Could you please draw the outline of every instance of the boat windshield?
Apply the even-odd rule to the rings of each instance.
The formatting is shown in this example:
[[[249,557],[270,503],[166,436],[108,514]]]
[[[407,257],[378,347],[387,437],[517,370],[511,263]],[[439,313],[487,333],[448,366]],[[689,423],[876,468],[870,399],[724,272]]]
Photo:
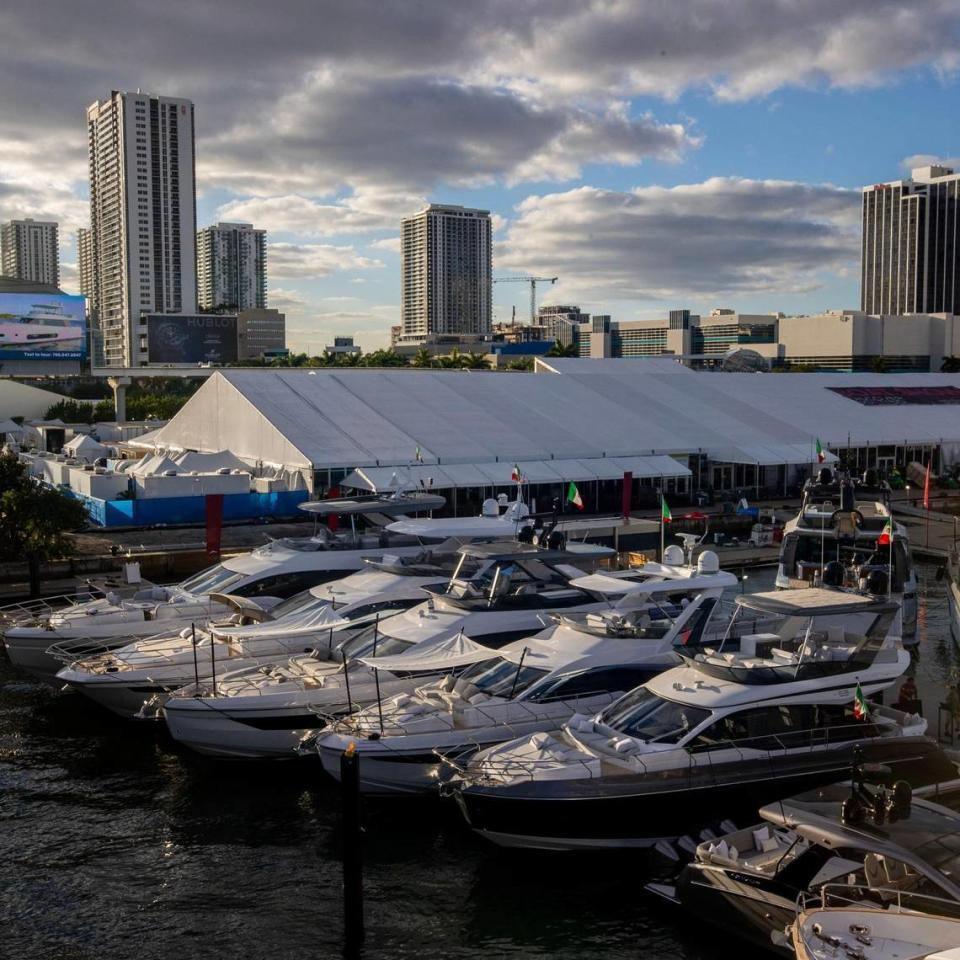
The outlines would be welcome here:
[[[603,724],[617,731],[650,743],[654,742],[676,744],[710,716],[710,711],[667,700],[650,691],[645,687],[639,687],[604,710],[599,718]]]
[[[350,637],[338,646],[337,651],[338,659],[345,654],[348,659],[354,659],[364,657],[385,656],[398,654],[414,645],[412,641],[403,640],[385,635],[382,624],[374,624]]]
[[[313,595],[311,591],[307,590],[293,596],[272,607],[271,613],[274,619],[293,616],[300,617],[308,616],[317,612],[330,605],[330,598],[317,597]]]
[[[197,595],[206,595],[213,592],[224,593],[244,578],[244,575],[229,569],[222,564],[217,564],[198,573],[182,582],[180,588],[185,592]]]
[[[520,666],[502,658],[496,658],[473,664],[460,677],[489,695],[508,698],[517,695],[545,676],[549,671],[531,666]]]

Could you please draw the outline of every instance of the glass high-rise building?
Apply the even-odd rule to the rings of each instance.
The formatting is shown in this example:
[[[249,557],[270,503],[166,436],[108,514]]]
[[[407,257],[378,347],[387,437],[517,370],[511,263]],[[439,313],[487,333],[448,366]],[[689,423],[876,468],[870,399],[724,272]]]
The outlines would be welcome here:
[[[960,245],[958,238],[958,192],[960,188],[960,175],[943,166],[929,166],[912,170],[909,179],[876,184],[862,189],[861,310],[867,314],[960,313]]]

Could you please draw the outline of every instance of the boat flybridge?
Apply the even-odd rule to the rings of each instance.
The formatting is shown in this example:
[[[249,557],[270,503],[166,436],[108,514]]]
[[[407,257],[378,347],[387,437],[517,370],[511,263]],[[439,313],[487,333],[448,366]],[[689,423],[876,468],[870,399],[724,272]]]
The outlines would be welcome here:
[[[916,633],[917,611],[917,578],[910,551],[907,529],[893,519],[890,503],[891,492],[887,483],[878,481],[875,470],[867,470],[862,481],[839,475],[824,466],[815,481],[806,482],[799,514],[785,525],[776,581],[777,588],[792,589],[824,584],[887,594],[902,604],[900,631],[905,643],[911,643]]]
[[[93,599],[87,594],[0,608],[0,626],[10,661],[49,683],[63,664],[63,658],[46,653],[49,647],[71,642],[74,655],[125,645],[135,639],[168,633],[233,614],[233,607],[213,598],[226,595],[251,599],[266,609],[278,601],[364,568],[368,560],[399,576],[406,566],[453,566],[457,548],[465,542],[511,538],[534,527],[525,503],[509,503],[501,513],[497,500],[486,501],[480,517],[409,519],[408,514],[442,507],[444,498],[425,494],[394,495],[330,500],[300,505],[315,517],[349,514],[353,529],[334,532],[319,527],[311,537],[277,539],[250,552],[223,560],[171,587],[147,585],[126,598],[112,591]],[[381,522],[397,516],[377,533],[357,533],[357,517]]]
[[[525,542],[470,544],[460,548],[460,561],[451,579],[441,587],[425,587],[426,601],[399,614],[379,620],[330,651],[322,644],[312,652],[270,665],[240,670],[218,679],[215,694],[208,683],[185,687],[167,701],[162,712],[174,738],[204,753],[246,756],[292,756],[305,733],[325,727],[329,716],[348,713],[368,702],[416,689],[428,679],[460,667],[452,662],[443,669],[418,670],[420,654],[429,654],[432,659],[458,656],[471,641],[496,650],[545,629],[550,612],[600,610],[610,605],[607,599],[570,583],[613,554],[610,548],[571,543],[564,549],[548,549]],[[412,657],[406,666],[376,672],[362,662],[365,657],[392,656],[408,651]]]
[[[550,613],[551,624],[532,637],[516,641],[497,651],[476,643],[462,653],[457,665],[466,668],[457,676],[450,674],[369,706],[332,724],[327,730],[306,739],[318,750],[325,769],[338,778],[341,753],[351,741],[360,757],[360,784],[365,793],[414,793],[431,791],[455,769],[442,761],[440,755],[462,756],[509,738],[555,728],[576,713],[595,713],[638,685],[681,661],[673,648],[675,643],[697,644],[723,591],[738,582],[732,574],[720,571],[716,555],[707,550],[695,565],[653,564],[619,575],[598,573],[572,580],[570,585],[612,600],[608,610]],[[372,670],[402,670],[408,654],[363,659]]]
[[[926,734],[924,719],[871,704],[869,722],[859,718],[854,704],[858,687],[865,694],[889,687],[904,672],[910,657],[888,633],[898,608],[893,602],[812,587],[805,591],[773,592],[737,597],[738,612],[716,642],[698,648],[678,647],[685,664],[662,673],[592,717],[576,714],[559,731],[518,738],[476,753],[450,782],[468,822],[478,831],[501,845],[556,849],[650,846],[665,838],[684,836],[696,823],[720,819],[814,785],[835,780],[850,768],[852,750],[859,745],[869,759],[891,763],[900,775],[924,784],[931,774],[942,774],[939,748]]]
[[[696,847],[694,859],[681,868],[675,884],[648,884],[649,891],[668,897],[728,933],[789,956],[887,958],[899,960],[929,956],[938,947],[954,947],[947,957],[955,960],[960,941],[960,817],[952,809],[911,794],[910,786],[901,781],[887,786],[868,786],[869,769],[855,764],[853,779],[766,805],[759,812],[761,820],[745,828],[704,840]],[[790,929],[808,953],[792,953]],[[889,779],[890,770],[879,769],[880,779]],[[945,929],[958,939],[943,942]],[[921,922],[931,916],[940,918],[940,923]],[[892,949],[898,940],[907,950]],[[855,953],[843,950],[846,941]]]

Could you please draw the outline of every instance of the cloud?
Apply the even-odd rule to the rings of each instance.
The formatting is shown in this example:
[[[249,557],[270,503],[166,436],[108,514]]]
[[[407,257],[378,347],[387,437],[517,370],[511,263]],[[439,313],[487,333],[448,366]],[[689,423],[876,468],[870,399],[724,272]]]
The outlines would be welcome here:
[[[77,263],[60,261],[60,286],[65,292],[72,293],[80,293],[79,276]]]
[[[826,271],[840,272],[859,256],[859,191],[790,182],[713,178],[703,182],[670,188],[649,187],[623,192],[584,187],[565,192],[529,197],[518,206],[518,216],[495,251],[498,264],[505,269],[561,277],[555,293],[558,298],[659,300],[723,294],[784,293],[815,289]]]
[[[268,302],[271,308],[290,313],[302,312],[308,305],[307,299],[298,291],[277,287],[268,290]]]
[[[401,242],[399,236],[379,239],[368,244],[371,249],[387,251],[394,253],[400,253],[401,249]]]
[[[936,155],[926,154],[915,154],[904,158],[901,162],[901,167],[908,171],[921,167],[938,165],[947,167],[955,170],[960,168],[960,157],[941,157]]]
[[[365,232],[383,229],[399,229],[400,220],[424,207],[427,202],[424,196],[373,188],[366,188],[339,199],[326,202],[294,194],[275,196],[257,196],[246,199],[230,201],[217,210],[218,219],[227,221],[240,220],[251,222],[261,228],[278,232],[290,232],[305,236]]]
[[[308,278],[327,276],[339,270],[382,268],[384,262],[362,256],[351,246],[338,246],[319,244],[270,243],[268,247],[268,271],[270,276],[277,279]]]

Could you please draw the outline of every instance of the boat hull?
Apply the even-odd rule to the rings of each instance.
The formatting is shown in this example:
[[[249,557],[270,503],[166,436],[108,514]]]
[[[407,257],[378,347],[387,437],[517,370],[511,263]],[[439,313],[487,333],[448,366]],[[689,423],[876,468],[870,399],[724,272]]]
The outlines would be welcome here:
[[[625,775],[583,780],[525,781],[499,786],[472,785],[456,790],[456,798],[471,828],[502,846],[556,850],[601,849],[654,846],[659,840],[680,837],[718,820],[754,816],[760,805],[847,778],[854,758],[852,745],[788,758],[772,757],[737,764],[735,770],[713,767],[713,774],[674,770],[669,776]],[[863,761],[889,764],[895,776],[918,786],[953,777],[955,770],[933,740],[927,737],[902,737],[860,743]]]

